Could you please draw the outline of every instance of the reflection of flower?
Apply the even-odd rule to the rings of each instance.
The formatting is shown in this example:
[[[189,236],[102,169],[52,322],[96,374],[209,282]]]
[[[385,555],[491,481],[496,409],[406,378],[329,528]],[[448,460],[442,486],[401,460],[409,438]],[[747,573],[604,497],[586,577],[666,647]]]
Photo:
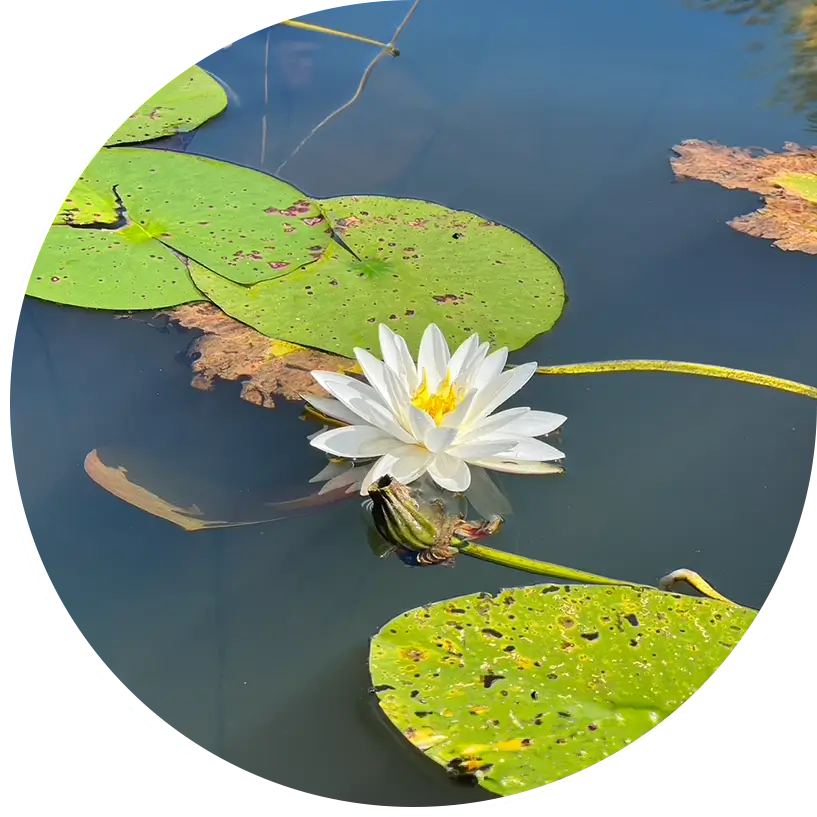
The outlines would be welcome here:
[[[562,425],[564,416],[522,407],[491,413],[527,383],[537,368],[533,362],[505,371],[507,347],[488,354],[489,343],[480,343],[478,335],[471,336],[452,355],[441,331],[432,323],[422,337],[416,365],[404,340],[385,326],[379,327],[383,362],[361,348],[354,351],[368,384],[344,375],[319,371],[312,373],[317,382],[336,399],[305,396],[316,410],[347,425],[342,428],[325,431],[310,439],[312,445],[332,455],[355,460],[379,457],[362,481],[361,494],[367,495],[370,485],[386,473],[405,485],[427,472],[442,489],[461,493],[470,487],[472,476],[469,465],[513,473],[553,473],[561,470],[551,462],[564,457],[560,451],[535,438],[550,433]]]
[[[346,486],[346,493],[352,493],[358,490],[370,466],[357,466],[349,460],[337,459],[330,459],[327,465],[317,474],[308,481],[312,483],[325,482],[317,494],[322,495]]]

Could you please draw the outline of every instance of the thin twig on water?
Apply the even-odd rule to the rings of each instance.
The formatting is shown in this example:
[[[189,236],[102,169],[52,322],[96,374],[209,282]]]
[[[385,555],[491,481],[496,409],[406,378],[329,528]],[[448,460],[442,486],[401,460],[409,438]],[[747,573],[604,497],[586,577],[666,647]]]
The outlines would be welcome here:
[[[348,39],[383,48],[388,48],[387,44],[365,37],[315,25],[302,22],[298,20],[287,20],[280,23],[283,25],[313,32],[321,33]],[[397,54],[396,49],[392,49],[392,53]]]
[[[270,42],[270,30],[268,27],[266,35],[265,57],[264,68],[264,98],[265,112],[262,116],[262,134],[260,162],[263,168],[265,159],[267,138],[267,111],[269,103],[269,64]]]
[[[396,41],[420,4],[421,0],[415,0],[405,17],[396,30],[390,41],[374,58],[365,69],[355,93],[349,100],[331,113],[315,126],[295,148],[287,159],[286,159],[275,169],[277,175],[312,138],[323,127],[357,102],[361,95],[375,66],[386,56],[394,53]]]

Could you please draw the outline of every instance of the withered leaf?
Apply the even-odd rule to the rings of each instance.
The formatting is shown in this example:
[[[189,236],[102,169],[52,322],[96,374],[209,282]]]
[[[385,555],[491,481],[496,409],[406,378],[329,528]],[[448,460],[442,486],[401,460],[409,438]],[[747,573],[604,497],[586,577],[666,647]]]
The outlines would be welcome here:
[[[89,477],[99,486],[117,498],[145,512],[174,524],[189,532],[263,524],[278,521],[294,514],[312,511],[350,498],[345,486],[322,494],[318,492],[294,499],[263,504],[256,512],[244,518],[227,521],[203,519],[201,510],[195,504],[189,508],[179,507],[161,498],[144,487],[130,481],[127,470],[121,466],[116,467],[105,465],[95,448],[85,456],[84,468]],[[276,515],[270,516],[272,509]]]
[[[672,149],[677,155],[670,159],[673,171],[678,179],[695,179],[714,182],[728,189],[744,189],[761,194],[765,198],[764,206],[754,212],[731,220],[729,226],[749,235],[773,240],[776,247],[785,250],[796,250],[817,255],[817,206],[793,189],[784,188],[780,180],[790,175],[817,176],[817,148],[805,148],[793,143],[786,143],[782,153],[725,146],[717,143],[697,140],[686,140]]]
[[[101,460],[96,449],[87,454],[84,463],[84,468],[89,477],[98,485],[116,497],[150,514],[168,521],[190,532],[213,528],[228,526],[230,524],[222,521],[210,521],[201,519],[201,511],[195,506],[186,509],[176,506],[164,500],[142,487],[131,482],[125,468],[107,466]]]
[[[190,385],[203,390],[212,390],[215,379],[241,381],[241,398],[260,406],[274,409],[276,396],[293,401],[301,400],[301,394],[327,395],[311,375],[312,369],[344,373],[357,372],[356,363],[349,359],[272,339],[230,317],[211,303],[195,303],[182,306],[167,313],[170,319],[185,328],[201,330],[204,334],[191,345],[193,379]]]

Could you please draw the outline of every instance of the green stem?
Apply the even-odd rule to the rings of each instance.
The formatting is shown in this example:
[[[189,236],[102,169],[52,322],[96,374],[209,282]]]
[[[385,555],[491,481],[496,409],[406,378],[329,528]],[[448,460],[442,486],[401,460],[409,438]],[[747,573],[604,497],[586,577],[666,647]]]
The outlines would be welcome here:
[[[466,543],[456,539],[453,543],[460,553],[479,559],[506,567],[532,573],[583,584],[612,585],[654,589],[647,585],[610,578],[509,553],[471,542]],[[685,582],[706,597],[731,605],[736,604],[721,594],[696,572],[688,569],[679,569],[662,578],[658,588],[667,591],[676,583]]]
[[[615,372],[634,372],[641,371],[696,375],[740,382],[766,387],[795,394],[817,400],[817,387],[773,376],[721,366],[688,362],[661,360],[613,360],[607,361],[547,366],[538,368],[537,373],[547,375],[588,375]]]
[[[585,584],[620,585],[635,587],[642,587],[646,586],[631,582],[609,578],[551,563],[544,562],[513,554],[475,543],[468,543],[461,546],[457,544],[460,553],[503,566],[528,572]]]

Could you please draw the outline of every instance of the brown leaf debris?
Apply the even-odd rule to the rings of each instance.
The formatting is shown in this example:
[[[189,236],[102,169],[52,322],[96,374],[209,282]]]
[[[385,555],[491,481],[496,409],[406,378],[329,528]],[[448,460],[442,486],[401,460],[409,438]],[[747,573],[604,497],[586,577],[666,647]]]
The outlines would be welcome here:
[[[193,342],[190,350],[193,357],[191,367],[194,375],[190,385],[203,390],[212,390],[216,378],[241,382],[241,398],[256,405],[268,408],[275,408],[274,395],[293,401],[301,400],[301,394],[327,395],[310,374],[312,370],[339,372],[355,372],[355,361],[326,353],[274,340],[235,320],[210,303],[196,303],[180,306],[168,313],[171,320],[186,328],[201,330],[204,334]]]
[[[84,468],[89,477],[98,485],[116,497],[154,516],[169,521],[189,532],[212,528],[229,526],[229,523],[202,519],[200,510],[195,506],[188,508],[178,507],[154,494],[145,488],[129,481],[127,469],[120,467],[112,467],[104,464],[94,448],[85,458]]]
[[[804,148],[792,143],[785,143],[783,153],[724,146],[717,143],[697,140],[686,140],[672,149],[677,155],[670,159],[673,171],[678,179],[695,179],[714,182],[727,189],[743,189],[758,193],[765,197],[764,206],[758,210],[730,221],[729,226],[746,234],[774,241],[774,246],[784,250],[796,250],[817,255],[817,207],[794,193],[785,190],[774,180],[782,175],[793,173],[817,174],[817,148]]]

